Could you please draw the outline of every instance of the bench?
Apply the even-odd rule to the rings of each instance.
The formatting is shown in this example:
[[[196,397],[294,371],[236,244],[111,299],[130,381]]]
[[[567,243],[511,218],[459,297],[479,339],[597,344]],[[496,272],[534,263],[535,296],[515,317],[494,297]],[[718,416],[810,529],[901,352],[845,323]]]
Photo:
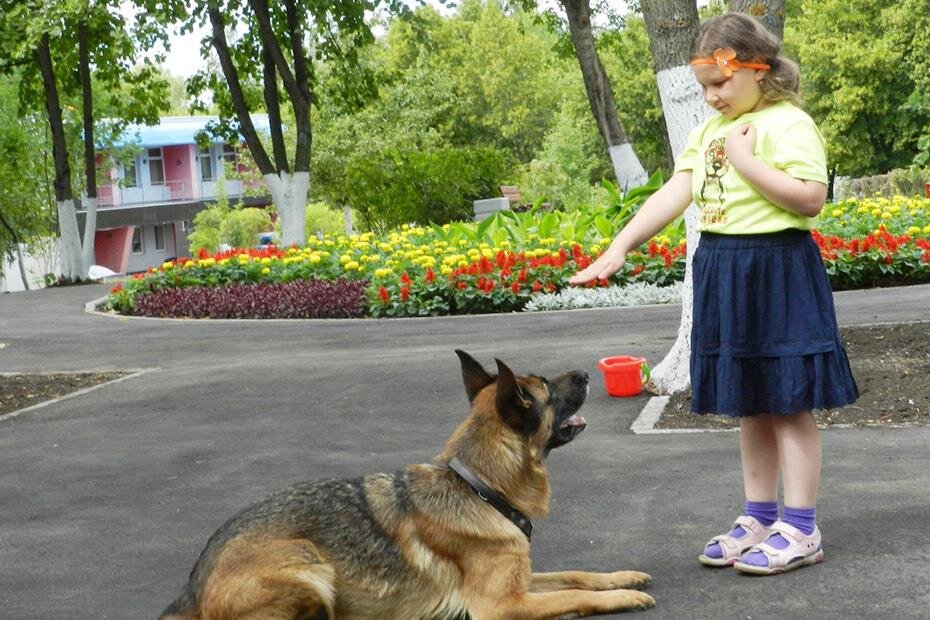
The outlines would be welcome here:
[[[525,212],[532,208],[532,204],[523,202],[519,189],[515,186],[501,185],[499,188],[502,195],[500,198],[493,198],[473,201],[473,205],[475,217],[475,221],[480,221],[492,215],[497,211],[508,210],[516,212]],[[547,203],[542,203],[541,208],[548,210],[551,206]]]

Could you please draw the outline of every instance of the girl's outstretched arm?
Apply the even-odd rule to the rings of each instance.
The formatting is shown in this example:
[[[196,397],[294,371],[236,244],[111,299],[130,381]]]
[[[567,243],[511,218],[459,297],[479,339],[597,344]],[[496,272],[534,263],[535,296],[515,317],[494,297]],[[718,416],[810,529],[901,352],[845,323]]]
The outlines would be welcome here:
[[[827,186],[816,181],[798,179],[783,171],[771,166],[754,156],[753,149],[757,130],[751,125],[743,125],[734,129],[727,137],[725,149],[730,162],[748,183],[771,202],[785,209],[813,218],[819,214],[826,200],[827,194]]]
[[[649,197],[629,223],[620,232],[605,252],[587,268],[578,272],[569,278],[569,284],[581,284],[598,279],[605,279],[620,269],[624,262],[626,254],[648,240],[685,211],[692,199],[691,182],[692,176],[690,171],[679,171],[674,174],[662,187]]]

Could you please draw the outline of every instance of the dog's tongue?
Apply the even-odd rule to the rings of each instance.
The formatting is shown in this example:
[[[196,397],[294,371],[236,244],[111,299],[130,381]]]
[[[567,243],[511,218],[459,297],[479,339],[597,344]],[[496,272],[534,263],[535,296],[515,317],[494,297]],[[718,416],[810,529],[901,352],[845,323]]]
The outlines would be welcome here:
[[[586,421],[584,417],[577,415],[572,415],[565,423],[565,425],[570,427],[579,426],[586,426]]]

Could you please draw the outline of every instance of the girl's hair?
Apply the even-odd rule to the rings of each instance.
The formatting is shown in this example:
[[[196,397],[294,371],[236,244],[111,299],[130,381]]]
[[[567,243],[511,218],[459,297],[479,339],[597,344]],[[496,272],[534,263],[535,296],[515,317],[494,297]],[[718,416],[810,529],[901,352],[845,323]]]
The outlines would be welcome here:
[[[771,69],[767,71],[760,83],[763,101],[770,103],[785,100],[795,104],[800,104],[799,87],[800,76],[798,67],[792,60],[779,55],[780,43],[759,21],[752,17],[741,13],[730,13],[707,20],[702,23],[692,45],[690,59],[710,57],[717,48],[732,48],[736,53],[737,60],[749,62],[754,61],[769,64]]]

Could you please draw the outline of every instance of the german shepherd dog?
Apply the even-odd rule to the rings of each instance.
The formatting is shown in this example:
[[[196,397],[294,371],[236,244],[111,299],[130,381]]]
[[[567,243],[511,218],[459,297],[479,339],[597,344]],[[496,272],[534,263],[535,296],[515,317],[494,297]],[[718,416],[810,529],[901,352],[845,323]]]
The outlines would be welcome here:
[[[163,612],[162,619],[211,620],[282,619],[385,619],[412,620],[442,618],[501,619],[541,619],[639,609],[654,606],[653,598],[637,590],[652,580],[648,574],[632,571],[605,573],[579,572],[532,573],[529,555],[530,518],[546,515],[550,491],[545,460],[550,451],[573,440],[585,427],[585,420],[576,414],[588,393],[588,373],[573,370],[550,381],[537,375],[517,376],[499,359],[493,376],[468,354],[457,350],[471,410],[432,464],[415,464],[393,474],[373,474],[361,478],[299,483],[243,510],[214,533],[203,550],[181,595]]]

